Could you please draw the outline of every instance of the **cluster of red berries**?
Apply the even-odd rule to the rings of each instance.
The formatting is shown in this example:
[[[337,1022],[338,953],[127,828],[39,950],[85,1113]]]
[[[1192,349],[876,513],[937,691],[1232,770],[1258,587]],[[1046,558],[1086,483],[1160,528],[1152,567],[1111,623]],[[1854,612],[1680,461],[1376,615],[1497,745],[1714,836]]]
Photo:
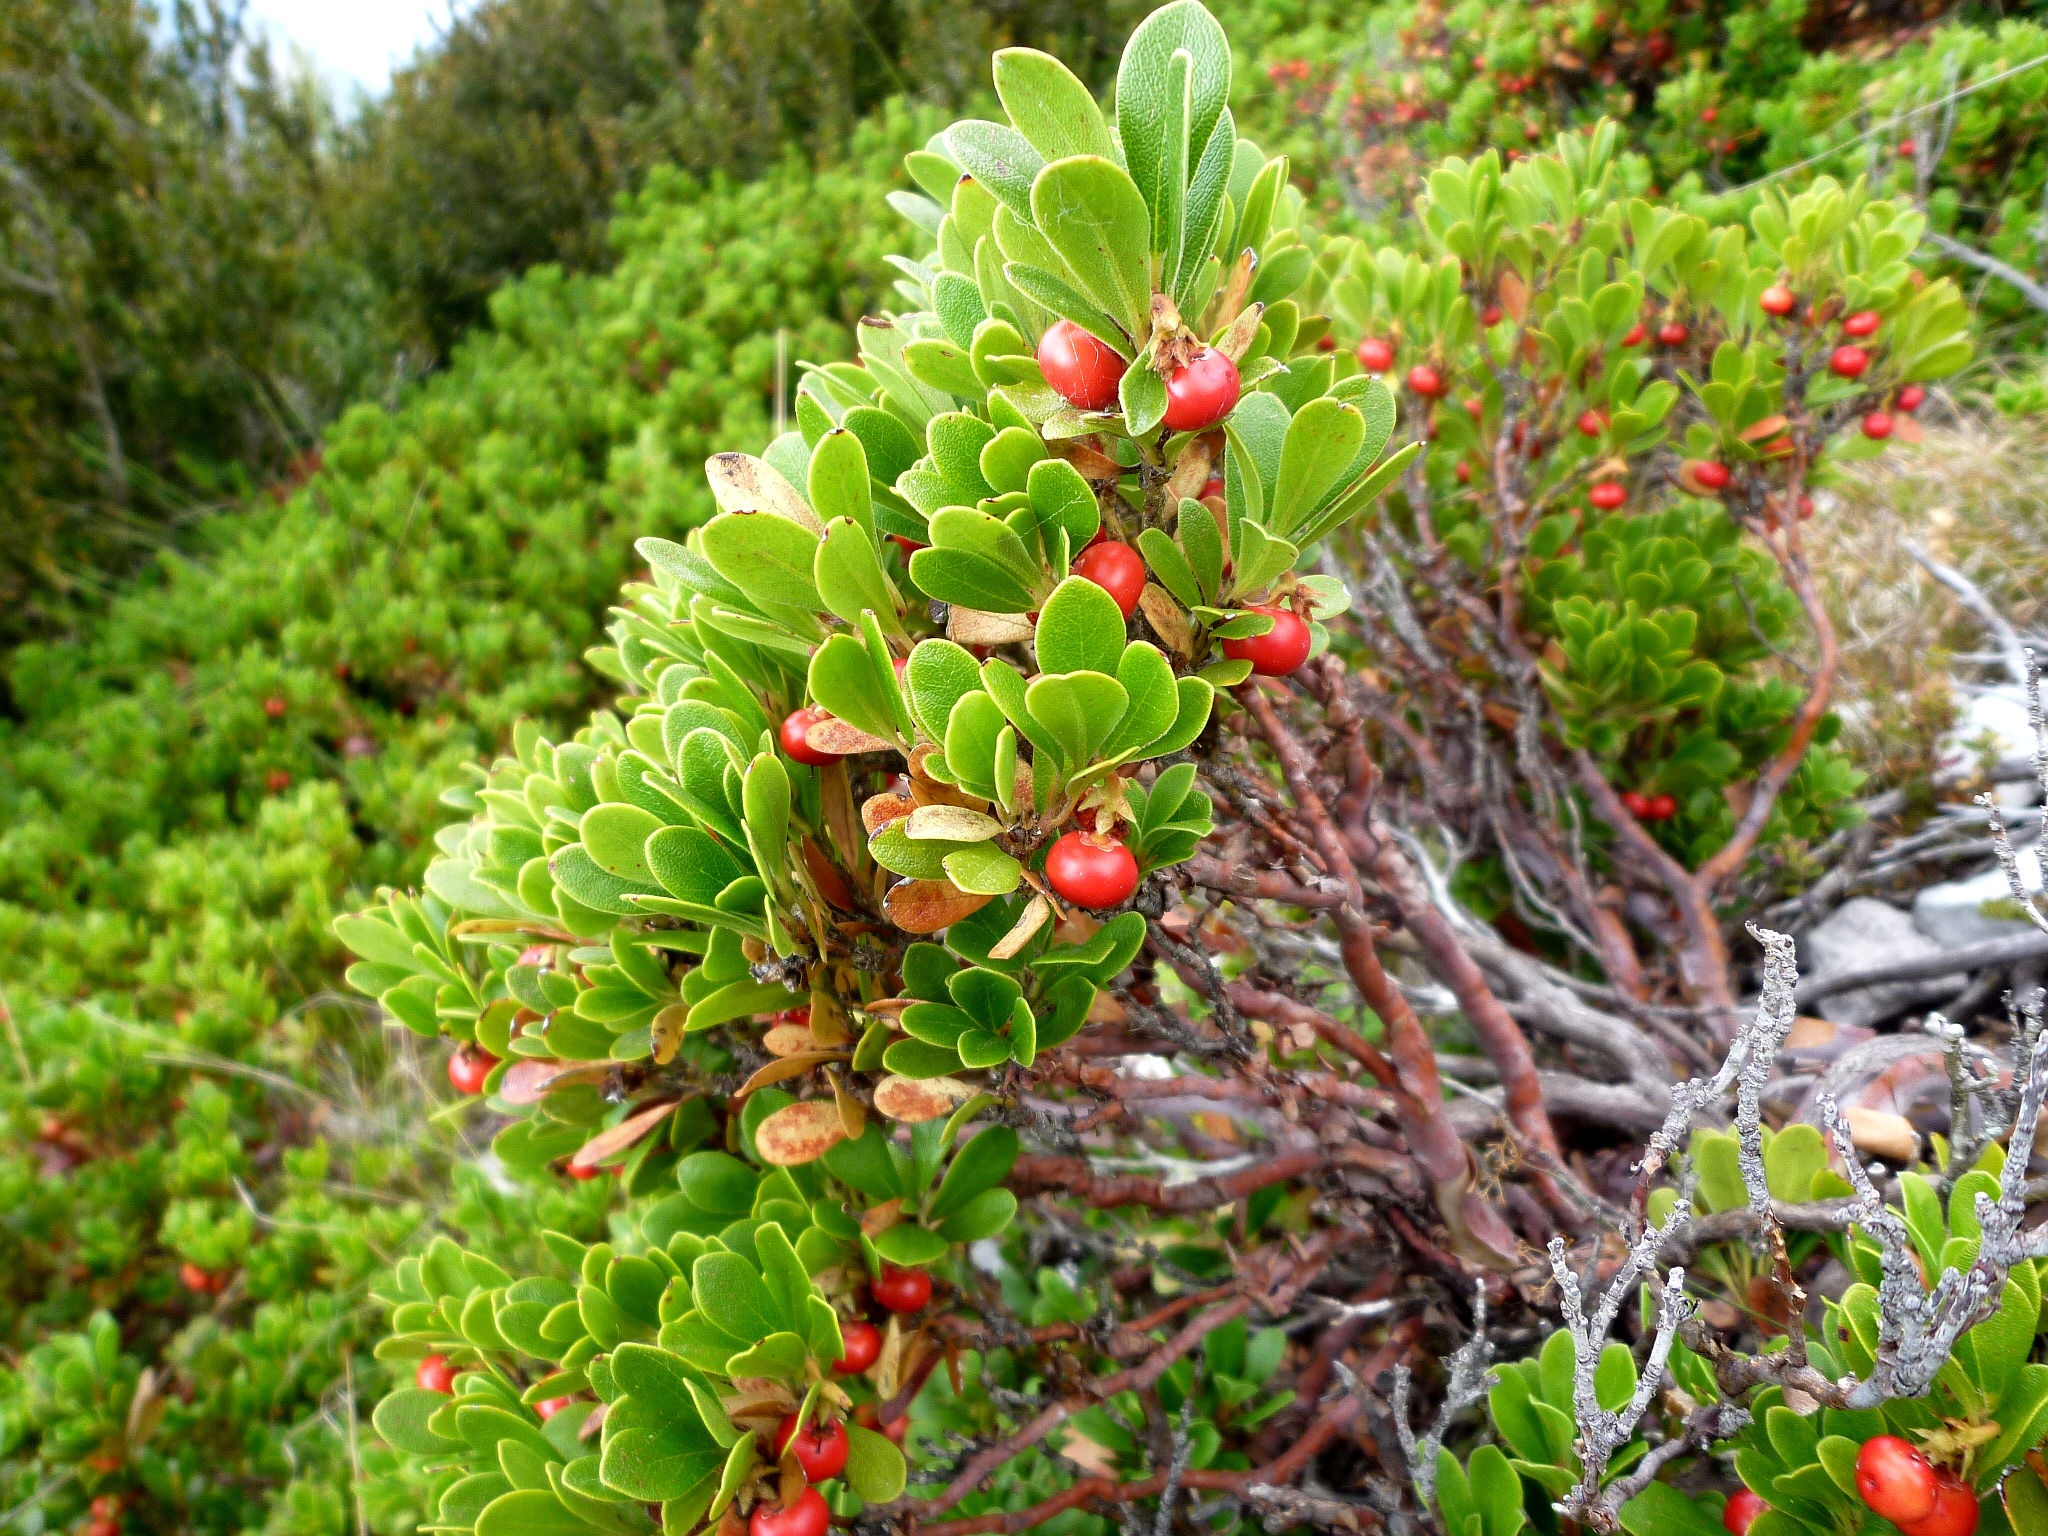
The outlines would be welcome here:
[[[1857,1492],[1872,1511],[1898,1526],[1905,1536],[1973,1536],[1979,1521],[1979,1504],[1967,1485],[1952,1469],[1935,1467],[1922,1452],[1898,1436],[1882,1435],[1865,1442],[1858,1455],[1856,1470]]]
[[[1127,368],[1126,360],[1106,343],[1071,321],[1059,320],[1046,330],[1037,348],[1037,360],[1047,383],[1076,409],[1101,412],[1118,401],[1120,385]],[[1167,402],[1163,423],[1172,432],[1199,431],[1219,422],[1235,408],[1241,392],[1241,377],[1235,364],[1220,352],[1205,346],[1167,376],[1165,387]]]
[[[1647,794],[1634,790],[1621,791],[1619,798],[1631,815],[1640,821],[1659,822],[1671,819],[1677,813],[1678,803],[1675,797],[1668,793]]]

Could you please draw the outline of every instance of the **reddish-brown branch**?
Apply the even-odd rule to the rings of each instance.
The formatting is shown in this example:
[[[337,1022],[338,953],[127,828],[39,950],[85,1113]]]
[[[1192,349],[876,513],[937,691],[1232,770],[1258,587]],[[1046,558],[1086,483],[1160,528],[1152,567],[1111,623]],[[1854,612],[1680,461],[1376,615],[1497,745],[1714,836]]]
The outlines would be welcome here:
[[[1472,1156],[1445,1115],[1432,1042],[1403,994],[1386,973],[1377,952],[1357,875],[1346,843],[1315,785],[1315,767],[1303,745],[1279,718],[1270,698],[1254,683],[1237,688],[1234,695],[1249,712],[1278,761],[1298,818],[1308,826],[1327,873],[1347,891],[1346,902],[1332,913],[1346,970],[1364,1001],[1381,1018],[1397,1078],[1397,1114],[1411,1152],[1433,1186],[1438,1207],[1460,1250],[1479,1262],[1498,1264],[1509,1262],[1517,1246],[1501,1214],[1476,1193]]]
[[[1692,877],[1707,898],[1745,863],[1766,825],[1778,798],[1802,762],[1816,730],[1826,716],[1839,663],[1839,650],[1835,631],[1803,557],[1785,540],[1764,536],[1787,581],[1800,600],[1819,647],[1819,657],[1807,694],[1795,716],[1787,743],[1751,784],[1750,801],[1730,839],[1698,868]],[[1785,494],[1788,506],[1797,506],[1802,476],[1795,474]]]
[[[1688,1000],[1703,1008],[1722,1043],[1732,1042],[1739,1022],[1731,986],[1727,948],[1709,894],[1681,864],[1656,843],[1621,802],[1590,753],[1581,749],[1573,755],[1574,777],[1601,817],[1613,828],[1627,854],[1649,870],[1665,888],[1676,908],[1684,941],[1678,953],[1680,975]]]
[[[1017,1158],[1006,1186],[1020,1197],[1053,1189],[1076,1197],[1097,1209],[1139,1204],[1160,1211],[1206,1210],[1229,1203],[1275,1183],[1310,1176],[1325,1166],[1330,1156],[1321,1148],[1305,1148],[1223,1175],[1169,1186],[1153,1176],[1095,1174],[1081,1158],[1028,1154]]]

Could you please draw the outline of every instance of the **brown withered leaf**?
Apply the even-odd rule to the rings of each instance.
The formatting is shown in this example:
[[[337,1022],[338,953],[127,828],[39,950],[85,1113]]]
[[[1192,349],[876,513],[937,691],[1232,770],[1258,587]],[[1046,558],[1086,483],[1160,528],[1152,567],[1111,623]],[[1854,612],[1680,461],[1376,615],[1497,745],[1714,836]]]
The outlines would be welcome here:
[[[836,1105],[827,1099],[789,1105],[768,1116],[756,1130],[755,1142],[763,1161],[778,1167],[796,1166],[813,1162],[846,1136]]]
[[[687,1004],[664,1007],[655,1017],[650,1026],[654,1061],[659,1065],[666,1065],[674,1059],[684,1035],[688,1012]]]
[[[1761,419],[1738,434],[1741,440],[1752,443],[1760,442],[1777,436],[1785,431],[1789,425],[1789,419],[1781,413]]]
[[[1255,302],[1249,305],[1236,316],[1220,338],[1214,344],[1214,349],[1237,364],[1256,338],[1264,310],[1264,304]]]
[[[750,1076],[734,1096],[735,1100],[743,1099],[763,1087],[801,1076],[813,1068],[825,1063],[849,1059],[843,1052],[811,1050],[779,1058],[763,1066]]]
[[[1021,614],[996,614],[954,606],[948,611],[947,637],[964,646],[993,646],[1022,643],[1031,639],[1035,632],[1035,626]]]
[[[836,1073],[832,1077],[833,1090],[843,1129],[849,1140],[858,1140],[863,1133],[866,1123],[866,1108],[844,1086]]]
[[[846,880],[814,838],[805,837],[801,846],[806,870],[819,894],[830,906],[841,911],[858,911],[859,904]]]
[[[868,854],[859,812],[855,804],[847,765],[841,762],[826,765],[818,770],[822,819],[829,846],[844,860],[855,890],[865,889],[871,883],[875,866]]]
[[[868,1208],[861,1216],[861,1228],[870,1238],[904,1221],[902,1198],[895,1198]]]
[[[905,833],[913,839],[932,839],[965,843],[979,842],[997,836],[1002,830],[1001,824],[988,814],[960,806],[936,804],[919,807],[906,821]]]
[[[811,996],[810,1032],[819,1047],[828,1049],[846,1045],[853,1037],[846,1020],[843,1006],[834,992],[814,990]]]
[[[1098,990],[1086,1016],[1087,1023],[1122,1024],[1128,1022],[1128,1015],[1122,1003],[1107,990]]]
[[[916,808],[916,802],[908,796],[891,793],[881,793],[869,797],[861,806],[861,821],[867,835],[871,837],[891,822],[910,815]]]
[[[898,1018],[904,1010],[916,1003],[918,999],[905,997],[878,999],[862,1005],[865,1012],[882,1018]]]
[[[608,1065],[530,1058],[512,1063],[500,1083],[499,1096],[509,1103],[523,1106],[537,1103],[554,1087],[602,1080],[611,1069]]]
[[[968,1085],[950,1077],[920,1080],[891,1075],[877,1085],[874,1094],[875,1109],[889,1118],[903,1123],[916,1124],[950,1115],[959,1104],[972,1095],[973,1091]]]
[[[884,902],[885,913],[896,926],[909,933],[926,934],[938,932],[971,915],[994,898],[988,895],[964,893],[947,880],[910,880],[890,888]]]
[[[762,1041],[764,1048],[777,1057],[791,1057],[816,1051],[821,1047],[807,1024],[790,1023],[771,1027],[764,1035]]]
[[[1037,895],[1027,905],[1010,932],[988,951],[992,958],[1006,960],[1015,956],[1051,917],[1051,905],[1043,895]]]
[[[1176,500],[1197,497],[1208,477],[1213,462],[1210,438],[1205,435],[1195,438],[1183,449],[1168,480],[1168,490]]]
[[[570,1160],[573,1168],[591,1168],[613,1153],[633,1145],[676,1108],[679,1101],[670,1100],[639,1111],[618,1125],[600,1133],[584,1144]]]
[[[1519,323],[1526,319],[1528,303],[1528,288],[1522,279],[1511,270],[1503,270],[1496,285],[1497,296],[1504,311]]]
[[[814,750],[831,753],[842,757],[894,750],[894,743],[870,735],[840,719],[829,717],[812,724],[806,731],[805,740]]]
[[[706,463],[706,476],[721,511],[735,513],[767,512],[793,521],[822,537],[824,526],[796,488],[774,468],[761,460],[742,453],[730,452],[713,455]]]
[[[1088,481],[1116,481],[1126,472],[1117,460],[1101,452],[1090,440],[1067,439],[1046,444],[1048,450],[1067,460]]]
[[[1183,657],[1192,657],[1193,636],[1186,614],[1175,598],[1157,583],[1147,582],[1140,594],[1139,604],[1153,630],[1170,648]]]
[[[1199,328],[1205,333],[1211,333],[1234,320],[1242,307],[1250,288],[1257,262],[1257,255],[1248,248],[1238,255],[1220,292],[1211,303]]]

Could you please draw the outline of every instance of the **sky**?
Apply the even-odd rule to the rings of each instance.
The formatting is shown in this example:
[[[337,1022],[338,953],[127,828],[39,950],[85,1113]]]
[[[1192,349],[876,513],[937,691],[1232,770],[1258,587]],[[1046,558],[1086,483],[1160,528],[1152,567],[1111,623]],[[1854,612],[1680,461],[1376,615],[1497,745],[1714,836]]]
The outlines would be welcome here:
[[[309,57],[315,68],[345,99],[353,88],[374,96],[384,92],[394,65],[404,63],[417,47],[430,41],[446,24],[452,4],[460,9],[464,0],[250,0],[247,15],[252,30],[262,30],[287,57],[294,47]]]

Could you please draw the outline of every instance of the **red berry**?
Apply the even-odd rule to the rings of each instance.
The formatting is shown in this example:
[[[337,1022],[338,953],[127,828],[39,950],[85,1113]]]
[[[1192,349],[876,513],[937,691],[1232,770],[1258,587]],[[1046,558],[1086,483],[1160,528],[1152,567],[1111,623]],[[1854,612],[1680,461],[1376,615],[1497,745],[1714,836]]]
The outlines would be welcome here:
[[[1870,361],[1869,354],[1863,348],[1852,345],[1843,345],[1834,349],[1829,361],[1830,370],[1844,379],[1854,379],[1861,376],[1867,369]]]
[[[1897,147],[1897,154],[1901,157],[1912,157],[1916,152],[1916,142],[1910,138],[1901,141]]]
[[[1357,345],[1356,356],[1361,366],[1369,373],[1381,374],[1390,370],[1393,365],[1395,356],[1394,348],[1386,341],[1375,338],[1366,338]]]
[[[1880,327],[1881,318],[1876,311],[1864,310],[1847,315],[1842,322],[1843,333],[1852,338],[1866,338],[1874,334]]]
[[[1899,1523],[1905,1536],[1974,1536],[1980,1520],[1979,1502],[1966,1484],[1950,1470],[1942,1468],[1936,1471],[1935,1503],[1930,1514],[1918,1520]]]
[[[1476,396],[1468,396],[1462,403],[1464,408],[1475,422],[1480,420],[1484,413],[1484,401],[1482,397]]]
[[[1915,412],[1926,400],[1926,390],[1918,384],[1909,384],[1900,390],[1895,404],[1899,410],[1909,414]]]
[[[1895,422],[1889,413],[1879,411],[1870,413],[1863,418],[1861,429],[1865,436],[1874,440],[1884,440],[1892,434]]]
[[[549,1420],[572,1405],[576,1399],[572,1396],[565,1395],[541,1400],[534,1404],[535,1411],[543,1421]]]
[[[1455,465],[1454,474],[1460,484],[1469,484],[1472,479],[1472,469],[1469,461],[1461,460]]]
[[[1677,813],[1678,805],[1676,797],[1668,793],[1660,793],[1649,798],[1646,807],[1647,819],[1654,821],[1670,820]]]
[[[1408,388],[1418,395],[1431,398],[1441,395],[1446,388],[1441,375],[1436,369],[1427,365],[1417,365],[1408,371],[1406,378]]]
[[[605,1170],[597,1164],[582,1165],[571,1161],[566,1165],[566,1171],[571,1178],[578,1181],[588,1181],[598,1178]]]
[[[1118,907],[1133,895],[1140,879],[1135,858],[1124,843],[1112,840],[1106,846],[1077,831],[1064,834],[1047,853],[1045,875],[1054,892],[1074,905],[1097,910]],[[916,1307],[899,1307],[882,1295],[879,1282],[876,1288],[876,1298],[892,1311],[916,1310]],[[929,1279],[924,1278],[924,1291],[929,1295]]]
[[[1626,487],[1619,482],[1608,481],[1593,484],[1588,491],[1588,498],[1592,505],[1602,510],[1612,511],[1618,509],[1627,501]]]
[[[1641,345],[1647,337],[1648,333],[1646,327],[1638,321],[1625,336],[1621,344],[1625,347],[1633,347]]]
[[[1860,1449],[1856,1465],[1856,1489],[1868,1507],[1882,1517],[1901,1525],[1926,1518],[1936,1508],[1936,1473],[1923,1453],[1898,1436],[1882,1435],[1866,1441]]]
[[[1120,382],[1126,367],[1125,360],[1100,339],[1069,320],[1059,320],[1046,330],[1038,346],[1036,357],[1046,381],[1070,404],[1081,410],[1104,410],[1117,402]]]
[[[795,761],[814,766],[821,766],[837,760],[837,755],[814,748],[808,743],[807,734],[810,727],[832,717],[822,708],[810,707],[796,710],[786,717],[780,728],[779,739],[784,752]]]
[[[1755,1492],[1745,1487],[1738,1490],[1730,1496],[1724,1509],[1722,1523],[1731,1536],[1748,1536],[1750,1527],[1758,1516],[1771,1507]]]
[[[777,1430],[774,1441],[777,1457],[791,1449],[808,1482],[815,1484],[837,1475],[845,1468],[848,1457],[849,1442],[845,1427],[840,1423],[825,1425],[813,1422],[798,1433],[797,1414],[784,1416]]]
[[[1639,820],[1649,819],[1650,797],[1632,789],[1620,792],[1619,799],[1630,815]]]
[[[906,562],[912,554],[928,546],[903,535],[887,535],[889,541],[897,544]]]
[[[1072,573],[1101,587],[1113,598],[1124,618],[1128,619],[1136,608],[1146,580],[1146,567],[1143,557],[1129,545],[1119,542],[1104,542],[1085,549],[1072,565]]]
[[[1606,421],[1598,412],[1588,409],[1579,415],[1576,426],[1581,435],[1591,438],[1596,438],[1602,435],[1606,428]]]
[[[117,1518],[100,1517],[91,1520],[84,1528],[84,1536],[120,1536],[121,1526]]]
[[[796,1502],[787,1508],[772,1509],[765,1503],[755,1506],[749,1521],[749,1536],[824,1536],[830,1525],[830,1512],[822,1497],[815,1488],[807,1486]]]
[[[1700,119],[1703,123],[1711,124],[1717,121],[1718,111],[1716,107],[1710,106],[1702,110],[1700,114]]]
[[[843,1375],[858,1374],[871,1367],[879,1356],[882,1343],[881,1331],[871,1323],[863,1321],[847,1321],[841,1327],[844,1355],[833,1364],[833,1371]]]
[[[1719,461],[1693,461],[1690,466],[1692,478],[1700,485],[1710,490],[1720,490],[1730,482],[1730,469]]]
[[[1670,348],[1684,345],[1689,338],[1689,328],[1680,322],[1670,321],[1661,326],[1656,334],[1659,343]]]
[[[455,1372],[445,1356],[434,1354],[421,1359],[416,1369],[415,1378],[416,1386],[422,1390],[443,1395],[452,1393]]]
[[[929,1301],[932,1294],[932,1283],[929,1274],[921,1268],[903,1268],[885,1263],[880,1277],[871,1283],[870,1292],[876,1302],[891,1313],[908,1314],[921,1310]]]
[[[1206,501],[1212,498],[1223,498],[1226,494],[1225,482],[1220,474],[1211,474],[1203,485],[1198,499]]]
[[[190,1261],[186,1261],[181,1264],[179,1271],[179,1279],[186,1288],[196,1293],[207,1293],[216,1290],[215,1278],[211,1273]]]
[[[1175,370],[1166,381],[1167,405],[1163,421],[1172,432],[1200,431],[1226,418],[1237,404],[1242,386],[1238,369],[1229,358],[1211,348],[1204,348],[1183,366]]]
[[[1796,308],[1797,298],[1788,287],[1774,284],[1763,291],[1758,300],[1759,306],[1768,314],[1779,317],[1789,315]]]
[[[1489,329],[1495,325],[1499,324],[1504,314],[1503,308],[1498,304],[1489,304],[1482,311],[1481,318],[1482,326]]]
[[[266,778],[266,786],[269,792],[274,794],[281,793],[290,786],[292,779],[288,771],[281,769],[277,769],[269,772]]]
[[[1306,661],[1314,639],[1308,625],[1290,609],[1258,605],[1253,605],[1245,611],[1271,616],[1274,621],[1273,628],[1264,634],[1224,641],[1222,648],[1227,659],[1251,661],[1255,675],[1276,677],[1289,675]]]
[[[287,706],[286,701],[281,697],[273,696],[265,699],[263,707],[266,715],[273,719],[281,718],[286,712]]]
[[[1335,336],[1327,333],[1318,338],[1315,345],[1318,352],[1331,352],[1335,350],[1336,342]]]
[[[103,1494],[94,1498],[90,1505],[90,1512],[93,1518],[101,1520],[114,1520],[120,1512],[122,1501],[121,1495],[111,1494]]]
[[[474,1046],[463,1046],[451,1055],[447,1064],[448,1079],[457,1092],[466,1096],[480,1094],[489,1075],[499,1062],[498,1058]]]

